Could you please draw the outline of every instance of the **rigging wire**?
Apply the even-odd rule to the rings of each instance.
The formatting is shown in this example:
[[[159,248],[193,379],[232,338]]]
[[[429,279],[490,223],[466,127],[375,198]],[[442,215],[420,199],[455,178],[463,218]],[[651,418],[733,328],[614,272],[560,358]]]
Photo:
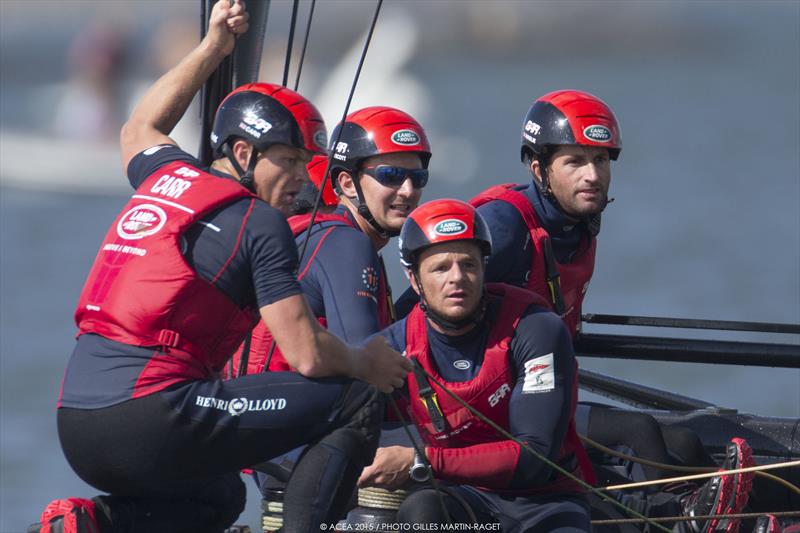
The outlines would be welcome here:
[[[739,473],[754,472],[760,470],[766,470],[784,468],[796,467],[800,466],[800,460],[786,462],[735,469],[723,470],[715,472],[700,473],[698,474],[653,480],[624,484],[607,486],[602,490],[622,490],[682,481],[711,478],[720,475],[729,475]]]
[[[293,0],[293,7],[291,17],[289,36],[288,36],[285,62],[282,85],[286,87],[288,83],[288,80],[290,65],[293,43],[296,26],[297,16],[299,5],[299,0]]]
[[[350,90],[340,123],[344,122],[348,114],[352,100],[371,41],[376,25],[383,1],[384,0],[378,0],[373,17],[364,45]],[[322,192],[329,178],[329,174],[333,157],[333,152],[331,152],[328,157],[322,181],[318,189],[308,226],[306,230],[306,236],[299,257],[299,261],[301,264],[306,251],[311,231],[321,203]],[[328,145],[330,146],[337,146],[344,128],[340,128],[336,139]]]
[[[669,470],[681,472],[713,472],[718,470],[718,468],[712,467],[697,467],[678,465],[672,465],[637,457],[614,450],[599,443],[585,436],[579,435],[579,438],[587,445],[595,448],[608,455],[614,456],[628,461],[665,470]],[[800,488],[788,481],[784,479],[764,471],[758,470],[755,474],[782,485],[789,490],[800,495]]]
[[[376,6],[375,10],[354,77],[342,116],[341,123],[346,119],[360,75],[371,41],[381,8],[383,0],[378,0]],[[313,225],[317,215],[321,202],[322,192],[329,178],[329,174],[333,156],[332,152],[328,157],[322,181],[319,187],[314,201],[314,205],[305,234],[304,241],[298,257],[298,265],[301,264],[305,255]],[[266,361],[264,367],[264,372],[268,371],[270,363],[276,348],[276,344],[273,338],[270,344]],[[336,140],[329,146],[335,146],[339,141],[343,128],[340,128],[339,134]],[[287,56],[287,68],[284,73],[285,79],[288,74],[288,54]],[[311,19],[309,18],[308,24],[310,28]],[[293,35],[294,24],[291,31]],[[297,81],[299,84],[299,71]],[[293,19],[296,15],[294,12]]]
[[[294,87],[294,90],[297,91],[299,86],[300,78],[309,39],[311,26],[316,2],[316,0],[311,0],[311,2],[304,39],[301,55],[299,59]]]

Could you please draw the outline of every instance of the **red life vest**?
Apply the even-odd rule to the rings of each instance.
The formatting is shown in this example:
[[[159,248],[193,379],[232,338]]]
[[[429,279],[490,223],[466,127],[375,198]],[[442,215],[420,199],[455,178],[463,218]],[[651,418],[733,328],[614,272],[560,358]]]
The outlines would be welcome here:
[[[244,373],[250,374],[263,372],[268,358],[269,360],[268,371],[295,371],[285,359],[278,348],[273,342],[273,336],[262,321],[254,329],[248,346],[246,341],[236,352],[232,360],[233,371],[228,374],[237,375],[242,361],[242,354],[247,349],[247,367]],[[298,280],[302,279],[310,267],[318,251],[327,236],[335,227],[344,226],[356,228],[353,222],[345,216],[337,214],[326,214],[318,213],[314,219],[314,224],[326,222],[333,223],[325,229],[325,233],[321,236],[315,249],[309,251],[310,256],[303,271],[299,273]],[[386,275],[383,271],[379,281],[378,294],[378,302],[379,324],[381,329],[392,323]],[[311,219],[310,213],[289,217],[288,222],[296,239],[307,230]],[[323,327],[327,327],[326,317],[320,315],[317,319]]]
[[[419,383],[414,373],[408,375],[408,386],[410,401],[410,414],[427,445],[432,448],[462,448],[474,445],[506,441],[504,437],[447,394],[438,383],[442,383],[445,387],[490,420],[505,429],[509,430],[509,405],[516,378],[510,371],[510,343],[521,316],[530,305],[546,306],[546,301],[538,295],[527,290],[505,284],[490,283],[485,286],[490,298],[503,300],[488,337],[485,355],[478,375],[466,382],[446,382],[439,375],[429,348],[425,315],[417,304],[406,319],[406,354],[415,358],[426,372],[435,378],[428,383],[436,394],[436,401],[445,422],[443,431],[437,432],[427,405],[421,400]],[[578,391],[576,378],[572,388],[571,419],[556,462],[563,466],[569,463],[573,456],[577,459],[573,474],[589,482],[594,483],[594,474],[585,451],[575,431],[574,414]],[[542,487],[527,489],[521,492],[528,493],[568,491],[577,493],[583,490],[578,484],[565,476],[557,475],[553,481]],[[510,480],[492,472],[494,466],[489,463],[482,471],[483,479],[467,481],[471,485],[495,487],[507,485]],[[464,457],[465,461],[475,462],[475,457]],[[578,363],[573,363],[576,377]]]
[[[518,184],[501,184],[489,188],[475,196],[469,203],[477,207],[494,200],[504,201],[515,207],[522,217],[529,230],[534,249],[527,282],[524,287],[544,297],[549,303],[549,307],[557,312],[564,321],[573,337],[578,333],[581,321],[581,306],[594,270],[596,247],[596,239],[584,236],[571,262],[564,264],[556,262],[550,247],[548,233],[543,227],[532,205],[526,196],[515,188]],[[559,296],[554,294],[548,285],[547,264],[548,260],[557,270],[560,280],[556,285],[560,287],[560,298],[563,302],[563,310],[557,310],[555,303]]]
[[[200,278],[188,265],[180,250],[180,236],[208,213],[241,198],[252,197],[250,210],[257,199],[235,181],[219,178],[180,161],[162,167],[141,184],[107,232],[81,294],[75,314],[79,334],[94,333],[118,342],[136,346],[152,347],[156,350],[137,381],[133,397],[144,396],[186,379],[207,379],[216,375],[258,317],[252,308],[242,309],[209,282]]]

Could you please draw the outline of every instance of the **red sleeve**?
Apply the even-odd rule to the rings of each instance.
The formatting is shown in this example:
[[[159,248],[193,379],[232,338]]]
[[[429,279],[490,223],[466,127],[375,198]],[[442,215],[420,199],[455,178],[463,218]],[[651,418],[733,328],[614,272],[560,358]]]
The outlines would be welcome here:
[[[437,478],[446,479],[451,482],[497,489],[507,488],[510,484],[516,470],[520,455],[520,445],[510,440],[504,440],[495,442],[475,445],[461,448],[440,448],[432,447],[426,448],[426,454]]]

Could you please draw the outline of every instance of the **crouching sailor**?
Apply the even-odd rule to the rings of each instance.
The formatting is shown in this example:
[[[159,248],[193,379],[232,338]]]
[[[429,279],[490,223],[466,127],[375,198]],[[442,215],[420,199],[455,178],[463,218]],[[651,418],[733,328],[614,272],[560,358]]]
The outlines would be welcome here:
[[[218,157],[209,168],[178,148],[168,136],[198,90],[247,29],[247,14],[241,1],[220,0],[213,6],[205,39],[146,93],[120,134],[123,163],[136,192],[109,229],[80,298],[76,316],[80,336],[65,373],[58,412],[59,439],[69,464],[84,481],[106,494],[90,499],[70,498],[51,501],[31,532],[219,533],[233,523],[245,505],[245,489],[238,470],[308,444],[287,487],[284,502],[285,532],[311,532],[343,515],[361,468],[372,460],[377,444],[383,407],[382,394],[402,385],[411,363],[380,340],[362,348],[349,347],[321,326],[309,310],[296,278],[298,257],[286,216],[300,187],[308,178],[306,166],[314,153],[325,153],[325,126],[316,108],[302,96],[283,87],[264,83],[247,84],[228,95],[217,111],[211,141]],[[260,316],[274,335],[284,357],[297,372],[277,372],[221,381],[219,371]]]

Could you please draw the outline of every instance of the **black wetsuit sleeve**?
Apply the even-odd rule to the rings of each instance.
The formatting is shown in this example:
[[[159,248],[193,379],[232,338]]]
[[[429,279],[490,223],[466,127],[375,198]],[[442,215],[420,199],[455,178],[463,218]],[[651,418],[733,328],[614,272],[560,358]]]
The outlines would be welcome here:
[[[293,235],[283,215],[263,202],[254,199],[245,226],[242,245],[246,256],[250,258],[253,286],[255,290],[257,304],[259,308],[302,292],[296,276],[298,261],[297,251]]]
[[[380,327],[378,316],[379,299],[384,297],[379,290],[382,273],[376,251],[369,238],[361,232],[349,227],[337,225],[325,228],[320,233],[321,244],[310,242],[307,265],[303,265],[301,282],[304,292],[312,299],[322,300],[323,311],[327,321],[327,329],[348,343],[357,342],[378,331]]]
[[[194,157],[173,145],[166,144],[155,146],[145,150],[134,156],[129,163],[127,170],[129,182],[134,189],[138,188],[144,180],[155,172],[161,167],[175,161],[183,161],[197,168],[204,168],[204,166]]]
[[[558,461],[560,450],[574,411],[573,392],[577,379],[574,362],[575,358],[571,338],[561,319],[553,313],[532,306],[521,320],[511,343],[512,367],[516,374],[517,380],[512,391],[509,410],[509,426],[510,432],[540,454],[554,462]],[[526,449],[522,449],[509,488],[522,488],[546,484],[552,475],[552,469]]]

